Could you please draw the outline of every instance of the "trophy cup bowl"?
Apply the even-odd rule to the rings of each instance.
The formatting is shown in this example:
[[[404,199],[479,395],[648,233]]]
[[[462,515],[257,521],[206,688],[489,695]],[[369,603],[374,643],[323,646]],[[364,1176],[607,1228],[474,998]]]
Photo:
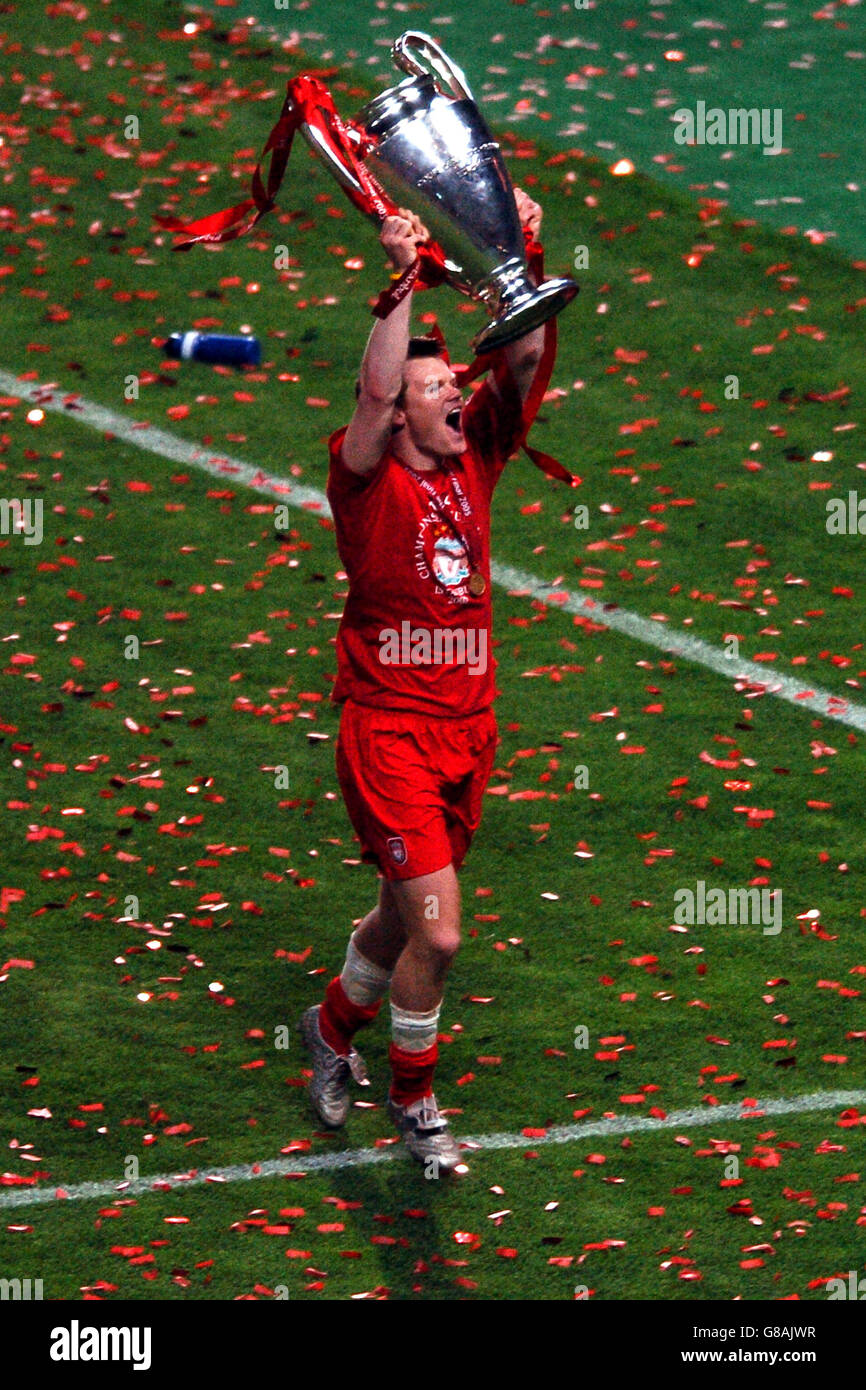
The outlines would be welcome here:
[[[475,103],[464,76],[429,35],[407,30],[390,50],[395,64],[410,75],[370,101],[346,129],[347,136],[361,147],[360,129],[367,135],[362,162],[396,205],[415,211],[443,252],[447,279],[459,292],[485,304],[493,319],[471,342],[477,354],[492,352],[525,335],[562,310],[578,293],[578,285],[568,277],[550,279],[535,287],[528,273],[524,240],[511,183],[501,151]],[[304,122],[300,131],[345,189],[357,192],[361,186],[326,134]],[[424,67],[415,54],[424,56],[433,72]]]

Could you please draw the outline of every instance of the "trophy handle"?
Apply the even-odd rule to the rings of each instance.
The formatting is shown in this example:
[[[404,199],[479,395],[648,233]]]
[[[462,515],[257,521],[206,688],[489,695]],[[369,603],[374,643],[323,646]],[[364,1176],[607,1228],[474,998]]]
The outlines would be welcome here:
[[[335,178],[348,193],[365,197],[365,190],[340,150],[330,130],[325,131],[307,122],[302,122],[299,128],[308,142],[321,157]],[[361,143],[361,137],[351,127],[346,127],[346,134],[358,147]],[[374,214],[370,214],[378,224],[382,219]]]
[[[415,76],[427,76],[429,66],[440,79],[439,90],[443,82],[450,93],[458,100],[466,99],[474,101],[464,73],[447,56],[431,36],[419,31],[406,31],[392,45],[391,54],[393,62],[404,71]],[[414,55],[415,50],[427,60],[428,68],[424,66]]]

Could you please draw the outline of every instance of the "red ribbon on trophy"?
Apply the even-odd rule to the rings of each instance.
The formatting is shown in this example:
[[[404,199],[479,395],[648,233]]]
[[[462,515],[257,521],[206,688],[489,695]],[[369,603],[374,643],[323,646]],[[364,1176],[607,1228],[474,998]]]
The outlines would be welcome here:
[[[334,107],[332,95],[324,83],[308,73],[289,80],[280,117],[271,131],[253,174],[250,198],[237,205],[189,222],[170,217],[156,217],[156,222],[164,229],[186,237],[173,248],[184,251],[198,242],[221,243],[237,238],[252,230],[261,218],[276,207],[276,198],[286,170],[295,134],[303,123],[330,135],[363,189],[363,193],[344,185],[347,196],[365,214],[375,214],[381,220],[390,215],[397,215],[399,210],[363,163],[363,156],[374,143],[354,122],[344,122]],[[440,284],[445,278],[444,255],[436,243],[430,242],[418,247],[420,263],[416,288],[423,289]],[[266,184],[262,178],[262,165],[268,155],[270,159]],[[357,140],[348,135],[349,128],[355,133]]]
[[[361,189],[342,184],[347,196],[362,213],[383,219],[400,211],[363,162],[364,153],[376,146],[369,136],[354,121],[344,121],[336,110],[329,89],[312,74],[302,74],[288,81],[281,114],[269,135],[252,177],[251,197],[231,207],[191,221],[162,216],[154,218],[159,227],[185,239],[175,243],[174,250],[186,250],[198,243],[224,243],[250,232],[265,215],[276,208],[276,196],[284,178],[295,135],[303,123],[327,135],[338,147]],[[446,279],[444,252],[436,242],[430,239],[417,245],[417,260],[387,289],[380,294],[372,311],[377,317],[385,318],[412,288],[420,290],[436,287]],[[548,475],[576,486],[581,480],[572,476],[554,457],[526,446],[525,438],[548,381],[556,350],[556,321],[551,317],[544,325],[545,345],[532,387],[523,407],[524,426],[520,443],[532,462]],[[503,361],[504,348],[478,356],[457,375],[462,385]],[[543,249],[525,228],[524,233],[529,268],[539,284],[543,278]],[[267,156],[271,156],[265,183],[261,170]]]

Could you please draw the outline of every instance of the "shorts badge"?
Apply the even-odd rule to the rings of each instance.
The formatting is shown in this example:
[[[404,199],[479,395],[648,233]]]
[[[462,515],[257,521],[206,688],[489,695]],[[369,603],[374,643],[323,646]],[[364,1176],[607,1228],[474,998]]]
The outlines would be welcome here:
[[[387,840],[387,848],[393,861],[398,865],[402,865],[406,863],[408,857],[405,844],[401,836],[392,837]]]

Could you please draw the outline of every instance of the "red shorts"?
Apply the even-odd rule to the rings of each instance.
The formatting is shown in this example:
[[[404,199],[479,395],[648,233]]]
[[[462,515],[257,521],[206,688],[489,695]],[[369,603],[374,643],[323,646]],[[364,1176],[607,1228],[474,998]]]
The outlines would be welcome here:
[[[497,737],[496,723],[492,708],[468,717],[434,717],[411,712],[368,707],[347,700],[343,707],[336,753],[337,773],[349,816],[361,841],[364,859],[377,863],[385,879],[409,879],[435,872],[452,863],[460,868],[481,818],[482,797],[493,766]]]

